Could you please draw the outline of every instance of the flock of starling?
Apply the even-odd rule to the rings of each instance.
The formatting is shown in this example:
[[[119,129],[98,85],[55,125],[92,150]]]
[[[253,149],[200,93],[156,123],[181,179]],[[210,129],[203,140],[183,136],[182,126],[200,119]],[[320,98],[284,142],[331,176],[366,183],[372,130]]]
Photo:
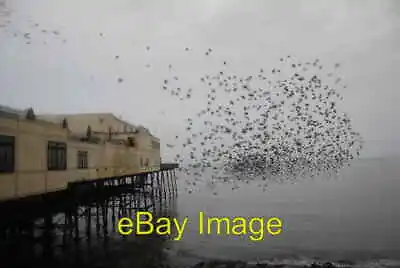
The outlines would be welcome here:
[[[39,23],[34,22],[30,22],[30,31],[21,31],[17,29],[12,29],[10,20],[7,20],[3,25],[5,33],[9,34],[12,38],[20,38],[28,45],[34,43],[38,43],[42,42],[45,46],[50,40],[58,40],[62,43],[66,43],[67,39],[63,36],[59,30],[42,28]]]
[[[259,69],[257,74],[242,76],[230,72],[226,61],[222,62],[222,67],[219,72],[199,77],[202,86],[195,91],[207,94],[207,101],[194,118],[186,118],[186,136],[176,136],[176,144],[167,146],[178,150],[175,159],[180,165],[181,169],[193,180],[187,180],[189,193],[204,176],[211,177],[211,184],[219,182],[229,182],[234,183],[232,190],[238,188],[238,182],[258,181],[264,189],[272,181],[294,181],[295,178],[315,176],[322,173],[335,173],[359,155],[363,145],[361,134],[353,130],[350,118],[347,114],[340,111],[340,104],[343,98],[336,88],[341,86],[341,79],[333,74],[341,65],[336,63],[326,76],[331,83],[323,83],[321,72],[325,69],[318,59],[303,63],[289,56],[280,59],[281,67],[270,70]],[[178,83],[179,77],[175,74],[164,80],[161,88],[172,96],[184,100],[193,98],[193,87],[183,90]],[[209,49],[204,53],[207,57],[213,50]]]
[[[265,187],[269,182],[279,180],[292,181],[293,178],[313,176],[322,172],[336,172],[360,154],[363,144],[361,135],[353,130],[350,118],[347,114],[340,111],[340,105],[343,98],[337,88],[342,86],[340,78],[334,75],[334,71],[340,68],[340,64],[335,64],[329,74],[321,74],[325,69],[319,60],[303,63],[290,56],[280,58],[280,67],[268,71],[261,68],[254,74],[244,76],[230,72],[227,60],[221,61],[221,68],[217,73],[207,74],[199,78],[201,86],[194,90],[195,86],[185,89],[179,84],[180,80],[169,63],[169,77],[162,82],[162,90],[183,101],[194,97],[194,93],[201,93],[207,96],[206,102],[193,119],[187,117],[186,136],[176,136],[176,145],[167,144],[170,150],[178,150],[175,159],[180,165],[181,169],[194,180],[186,180],[191,188],[205,176],[212,178],[212,184],[218,181],[234,182],[257,180]],[[14,36],[22,36],[28,45],[32,40],[32,33],[13,32]],[[61,36],[59,31],[40,30],[39,23],[34,23],[32,27],[46,34]],[[215,52],[210,48],[203,52],[206,57]],[[125,80],[121,77],[117,77],[116,82],[121,83]],[[184,51],[189,54],[192,49],[185,46]],[[144,52],[148,52],[152,49],[148,44]],[[113,60],[119,60],[121,55],[115,55]],[[104,34],[99,32],[98,37],[103,38]],[[329,84],[324,79],[329,79]]]

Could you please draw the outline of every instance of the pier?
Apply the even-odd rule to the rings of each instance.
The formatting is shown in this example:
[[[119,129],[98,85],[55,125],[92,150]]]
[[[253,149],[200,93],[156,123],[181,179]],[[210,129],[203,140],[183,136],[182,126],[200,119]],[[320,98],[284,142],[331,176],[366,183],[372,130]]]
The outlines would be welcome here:
[[[29,263],[35,260],[42,264],[51,264],[59,267],[71,265],[84,265],[88,268],[88,259],[91,255],[100,253],[98,247],[102,244],[104,248],[117,241],[126,240],[117,231],[117,224],[120,217],[131,217],[135,211],[148,211],[158,217],[170,217],[174,210],[174,204],[177,193],[177,185],[174,165],[167,165],[156,171],[151,171],[130,175],[70,183],[66,190],[2,202],[0,204],[0,256],[6,267],[30,267]],[[138,240],[146,240],[145,244],[155,239],[147,236],[132,238]],[[163,237],[158,237],[155,248],[159,247]],[[62,258],[66,259],[58,263]]]

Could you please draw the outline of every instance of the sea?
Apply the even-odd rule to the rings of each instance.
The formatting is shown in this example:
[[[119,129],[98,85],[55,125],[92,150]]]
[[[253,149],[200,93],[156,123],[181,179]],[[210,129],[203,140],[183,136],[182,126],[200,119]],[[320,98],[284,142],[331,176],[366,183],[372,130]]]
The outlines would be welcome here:
[[[243,184],[239,189],[234,191],[229,187],[220,186],[216,193],[205,189],[191,192],[182,191],[177,201],[178,217],[198,218],[199,211],[214,217],[277,217],[282,220],[283,226],[281,234],[274,236],[267,236],[261,241],[251,241],[248,236],[218,235],[199,235],[199,223],[189,225],[182,241],[174,241],[172,250],[179,256],[202,259],[230,259],[252,262],[299,265],[321,262],[345,263],[352,264],[356,267],[400,267],[400,158],[392,157],[388,158],[378,158],[360,159],[345,168],[336,176],[294,180],[269,185],[265,191],[255,183]]]
[[[186,190],[186,181],[190,179],[187,174],[177,172],[178,194],[165,209],[165,215],[174,217],[181,221],[188,219],[181,240],[174,240],[174,235],[166,236],[123,236],[114,231],[108,230],[110,237],[106,243],[102,240],[91,240],[91,245],[81,241],[81,246],[64,251],[58,263],[54,262],[50,267],[192,267],[198,263],[212,261],[239,261],[251,264],[267,264],[276,267],[303,267],[310,264],[331,262],[339,267],[400,267],[400,157],[359,159],[350,166],[345,168],[337,176],[308,178],[272,183],[265,189],[252,182],[239,185],[234,191],[230,185],[221,184],[212,189],[206,184],[199,184],[191,191]],[[261,241],[252,241],[248,235],[239,236],[225,233],[200,234],[198,219],[200,211],[210,217],[242,217],[248,219],[255,217],[271,218],[276,217],[282,220],[282,233],[274,236],[267,234]],[[13,267],[14,260],[26,259],[28,264],[23,267],[38,267],[37,259],[19,255],[7,255],[8,261],[6,267]],[[74,261],[79,254],[80,265]]]

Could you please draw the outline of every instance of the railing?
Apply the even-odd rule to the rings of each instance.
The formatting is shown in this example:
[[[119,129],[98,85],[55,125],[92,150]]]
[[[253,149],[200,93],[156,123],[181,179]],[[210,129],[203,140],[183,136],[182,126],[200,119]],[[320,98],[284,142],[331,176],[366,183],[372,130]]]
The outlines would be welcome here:
[[[160,169],[172,169],[179,168],[179,164],[177,163],[161,163],[160,165]]]

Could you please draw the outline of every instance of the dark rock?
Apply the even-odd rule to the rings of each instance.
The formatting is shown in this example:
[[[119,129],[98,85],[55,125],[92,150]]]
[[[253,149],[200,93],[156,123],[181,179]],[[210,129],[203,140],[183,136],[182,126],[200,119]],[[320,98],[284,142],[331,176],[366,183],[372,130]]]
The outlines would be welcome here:
[[[325,268],[335,268],[335,267],[331,262],[327,262],[323,264],[322,267]]]

